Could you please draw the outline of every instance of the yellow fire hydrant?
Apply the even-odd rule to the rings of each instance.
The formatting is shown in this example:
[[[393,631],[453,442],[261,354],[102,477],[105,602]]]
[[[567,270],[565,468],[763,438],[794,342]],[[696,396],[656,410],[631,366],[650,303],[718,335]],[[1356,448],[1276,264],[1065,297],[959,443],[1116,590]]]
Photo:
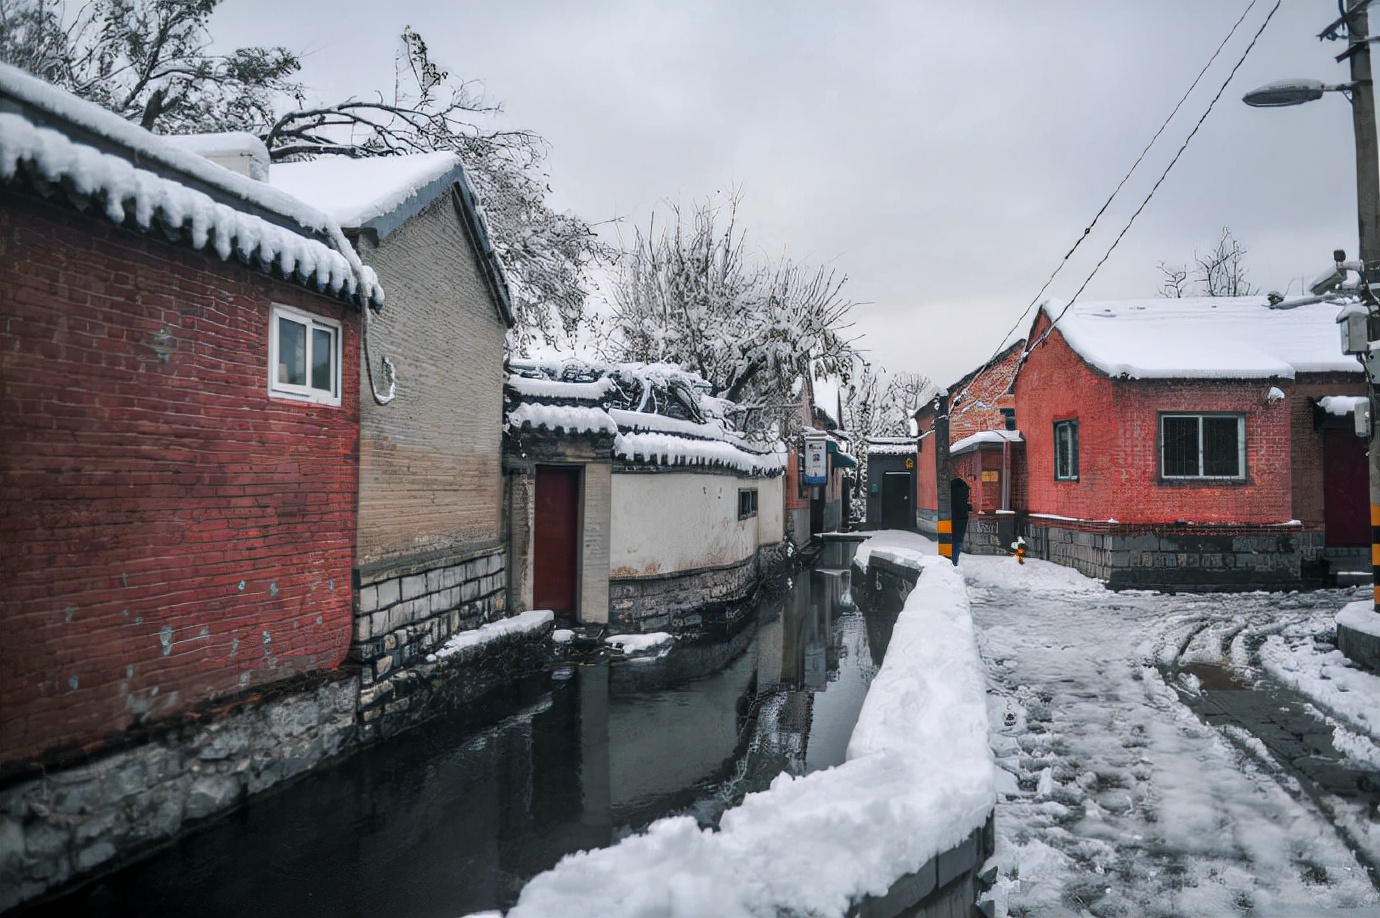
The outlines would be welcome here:
[[[1011,544],[1011,550],[1019,564],[1024,564],[1026,553],[1026,544],[1023,537],[1018,537],[1016,541]]]

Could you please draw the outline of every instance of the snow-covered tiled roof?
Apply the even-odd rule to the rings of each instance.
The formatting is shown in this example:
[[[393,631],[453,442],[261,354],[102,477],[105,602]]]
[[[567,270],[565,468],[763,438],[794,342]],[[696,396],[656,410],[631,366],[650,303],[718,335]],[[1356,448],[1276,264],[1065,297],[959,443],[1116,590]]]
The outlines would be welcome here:
[[[998,429],[979,432],[964,438],[954,443],[950,448],[950,455],[956,455],[979,447],[986,444],[1018,443],[1024,441],[1019,430]]]
[[[225,168],[11,66],[0,63],[0,179],[8,183],[22,177],[41,189],[61,188],[98,207],[111,221],[122,224],[131,218],[144,230],[157,225],[179,234],[196,249],[212,248],[221,259],[237,259],[336,294],[356,296],[377,305],[384,299],[374,271],[362,264],[338,227],[328,216],[274,189]]]
[[[784,471],[785,447],[767,451],[745,441],[723,416],[724,402],[706,394],[707,385],[699,377],[670,366],[638,364],[601,365],[575,361],[513,361],[505,383],[506,427],[516,436],[528,431],[565,435],[612,435],[610,458],[656,466],[719,467],[750,475],[776,475]],[[673,410],[687,416],[663,413]]]
[[[1266,297],[1198,297],[1096,302],[1076,301],[1055,325],[1073,350],[1094,367],[1112,377],[1236,379],[1294,378],[1297,373],[1343,372],[1360,374],[1358,361],[1341,353],[1336,321],[1339,306],[1323,302],[1286,310],[1268,309]],[[1045,314],[1054,319],[1064,311],[1064,304],[1052,299],[1041,305]]]
[[[460,159],[451,152],[433,152],[413,155],[364,157],[324,156],[308,162],[275,164],[270,173],[270,185],[323,211],[346,228],[358,228],[408,205],[424,206],[437,197],[436,184],[449,185],[462,172]]]
[[[868,455],[881,456],[902,456],[917,453],[917,438],[911,437],[880,437],[865,439]]]
[[[505,270],[495,248],[484,209],[469,183],[459,157],[450,152],[440,151],[408,155],[359,157],[323,156],[308,162],[275,164],[269,174],[271,186],[321,209],[348,231],[369,231],[378,239],[384,239],[443,195],[458,188],[462,215],[501,317],[510,327],[516,322]]]

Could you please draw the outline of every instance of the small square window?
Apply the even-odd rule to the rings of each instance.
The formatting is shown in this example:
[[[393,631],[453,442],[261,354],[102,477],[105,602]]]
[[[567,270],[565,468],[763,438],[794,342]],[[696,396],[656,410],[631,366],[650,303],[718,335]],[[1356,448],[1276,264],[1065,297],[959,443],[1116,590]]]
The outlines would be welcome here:
[[[758,490],[754,489],[739,489],[738,494],[738,516],[740,520],[758,516]]]
[[[269,358],[269,395],[277,397],[289,398],[329,405],[339,405],[341,401],[341,369],[342,329],[340,323],[286,306],[274,305],[271,316]]]
[[[1077,481],[1079,476],[1078,420],[1057,421],[1054,426],[1055,462],[1055,479],[1062,481]]]

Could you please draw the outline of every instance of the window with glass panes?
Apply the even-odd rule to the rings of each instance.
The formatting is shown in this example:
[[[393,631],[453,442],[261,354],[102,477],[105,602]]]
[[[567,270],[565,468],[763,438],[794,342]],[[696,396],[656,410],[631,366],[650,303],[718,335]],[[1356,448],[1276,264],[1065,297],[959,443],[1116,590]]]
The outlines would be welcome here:
[[[1078,420],[1057,421],[1054,426],[1055,460],[1055,479],[1069,481],[1078,479]]]
[[[1245,419],[1243,415],[1223,414],[1160,414],[1161,476],[1166,479],[1241,479],[1245,477]]]
[[[275,305],[272,312],[270,332],[270,395],[307,400],[330,405],[340,405],[341,367],[341,327],[339,323],[287,306]]]

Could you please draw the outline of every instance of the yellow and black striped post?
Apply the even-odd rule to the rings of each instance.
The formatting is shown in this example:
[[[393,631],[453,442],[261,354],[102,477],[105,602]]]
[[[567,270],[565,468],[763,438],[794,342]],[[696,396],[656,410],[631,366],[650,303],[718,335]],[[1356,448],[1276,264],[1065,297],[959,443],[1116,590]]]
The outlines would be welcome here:
[[[937,509],[936,531],[938,553],[949,560],[953,560],[953,513],[950,482],[952,477],[949,453],[949,398],[945,391],[937,397],[932,438],[935,446],[934,452],[936,473]]]
[[[1372,543],[1372,551],[1373,603],[1375,612],[1380,615],[1380,505],[1372,502],[1370,506],[1370,512]],[[1377,447],[1372,439],[1372,451]],[[1372,467],[1372,477],[1376,473]],[[1372,482],[1372,490],[1374,490],[1374,482]]]

